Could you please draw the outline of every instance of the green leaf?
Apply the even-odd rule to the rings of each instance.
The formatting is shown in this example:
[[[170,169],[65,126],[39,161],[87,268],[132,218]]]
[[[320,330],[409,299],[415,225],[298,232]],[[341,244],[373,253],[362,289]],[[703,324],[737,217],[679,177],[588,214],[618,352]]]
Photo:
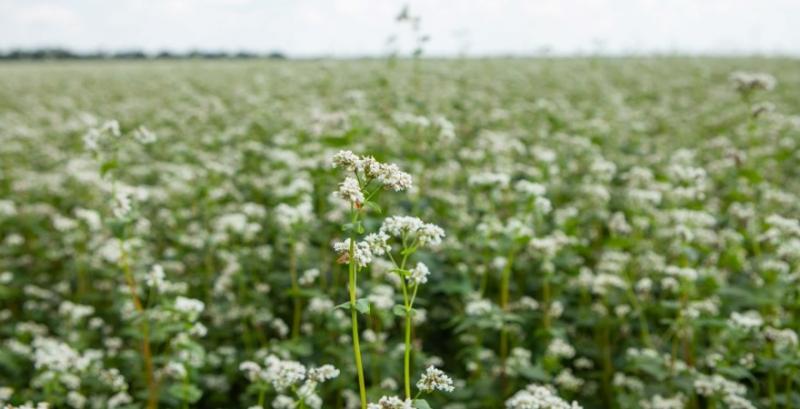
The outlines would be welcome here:
[[[402,269],[396,268],[395,268],[391,270],[391,271],[401,276],[402,277],[407,277],[411,274],[410,271]]]
[[[346,303],[342,303],[334,307],[333,310],[342,309],[350,309],[350,302],[344,302]]]
[[[370,305],[368,300],[364,298],[359,298],[361,299],[356,300],[356,304],[355,307],[360,313],[365,314],[369,314],[370,310]]]
[[[105,162],[101,164],[100,172],[101,176],[105,176],[108,172],[118,167],[118,163],[117,161],[112,159]]]
[[[419,409],[431,409],[430,405],[428,404],[426,400],[422,399],[415,399],[413,402],[414,408]]]
[[[393,306],[392,311],[395,315],[401,317],[405,317],[406,313],[405,307],[403,305],[397,304]]]
[[[185,401],[191,404],[199,400],[202,396],[202,391],[194,385],[190,384],[186,385],[182,384],[174,384],[168,388],[168,393],[175,398],[181,401]]]
[[[380,206],[376,203],[371,201],[366,201],[368,202],[365,202],[366,207],[367,207],[375,211],[379,214],[382,214],[382,210]]]
[[[518,370],[521,375],[527,379],[530,380],[542,382],[549,382],[549,377],[546,371],[539,365],[536,366],[525,366],[519,369]]]

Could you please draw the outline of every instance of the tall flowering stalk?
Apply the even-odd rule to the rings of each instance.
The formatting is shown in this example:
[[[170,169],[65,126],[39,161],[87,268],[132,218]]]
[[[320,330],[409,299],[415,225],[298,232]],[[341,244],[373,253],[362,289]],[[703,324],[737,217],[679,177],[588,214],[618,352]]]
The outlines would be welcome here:
[[[410,175],[401,171],[395,164],[383,164],[370,157],[360,157],[349,151],[341,151],[333,157],[333,166],[352,173],[339,186],[338,195],[350,203],[350,223],[344,226],[344,230],[348,232],[349,238],[343,242],[335,243],[334,248],[340,255],[338,262],[348,264],[348,282],[349,304],[351,312],[352,339],[359,386],[361,409],[366,409],[367,401],[362,358],[359,341],[358,312],[369,312],[369,301],[357,299],[357,282],[358,274],[372,259],[372,249],[367,242],[356,242],[356,236],[364,233],[364,228],[361,224],[364,212],[369,208],[378,208],[376,204],[372,201],[381,190],[388,189],[400,191],[410,188],[412,183]]]
[[[84,146],[100,164],[99,169],[100,176],[110,183],[112,215],[111,221],[112,231],[118,243],[119,248],[118,265],[122,271],[136,312],[142,316],[139,329],[141,340],[140,350],[144,367],[144,376],[147,387],[147,409],[154,409],[158,407],[159,391],[159,382],[156,376],[152,349],[151,344],[150,323],[146,315],[146,306],[139,295],[137,286],[131,265],[128,231],[129,227],[135,222],[134,199],[133,195],[136,190],[118,182],[115,174],[119,167],[119,154],[120,146],[123,140],[118,121],[106,121],[101,127],[90,129],[83,137]]]
[[[412,320],[414,313],[413,307],[420,285],[426,283],[430,272],[427,266],[419,261],[413,268],[408,266],[409,257],[415,253],[419,248],[438,245],[444,236],[444,232],[439,226],[422,222],[419,218],[405,216],[387,217],[378,233],[369,235],[366,240],[378,255],[386,254],[394,265],[393,271],[399,275],[403,294],[404,304],[395,308],[395,313],[404,316],[405,322],[404,353],[404,388],[406,399],[411,399],[410,371]],[[391,238],[400,242],[400,250],[399,257],[392,255]]]
[[[386,218],[378,232],[366,235],[362,241],[356,241],[356,235],[365,233],[361,221],[366,208],[380,208],[372,201],[381,190],[388,189],[399,191],[408,189],[411,185],[411,176],[391,164],[383,164],[370,157],[359,157],[348,151],[342,151],[334,157],[334,166],[353,172],[353,176],[348,176],[340,185],[338,195],[350,203],[351,222],[344,227],[350,234],[346,241],[334,244],[334,248],[340,255],[339,261],[349,265],[349,289],[354,351],[358,375],[362,408],[384,407],[392,402],[398,402],[406,407],[428,407],[426,402],[415,400],[424,392],[428,393],[438,390],[449,392],[453,390],[452,380],[441,371],[430,366],[417,384],[418,392],[412,401],[411,382],[411,336],[413,328],[414,305],[420,285],[426,283],[430,272],[427,266],[420,262],[410,268],[409,261],[411,256],[421,248],[438,246],[445,235],[443,228],[411,216],[394,216]],[[369,301],[356,298],[357,280],[358,273],[371,262],[374,256],[387,256],[393,264],[392,271],[398,275],[403,295],[403,304],[394,306],[393,313],[404,317],[404,400],[394,397],[383,397],[378,405],[373,404],[367,405],[357,323],[357,312],[369,312]],[[399,251],[396,255],[395,248]]]

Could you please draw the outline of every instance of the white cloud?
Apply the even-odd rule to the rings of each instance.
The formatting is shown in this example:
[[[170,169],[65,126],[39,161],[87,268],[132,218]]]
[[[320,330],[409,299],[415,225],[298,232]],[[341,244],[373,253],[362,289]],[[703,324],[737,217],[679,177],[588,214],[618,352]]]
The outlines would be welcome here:
[[[16,19],[19,24],[33,27],[41,25],[54,25],[66,27],[76,25],[80,20],[79,15],[74,11],[62,5],[46,3],[34,4],[19,9],[16,15]]]
[[[397,27],[394,17],[406,1],[402,0],[114,0],[0,0],[0,49],[18,46],[59,45],[85,50],[135,47],[153,51],[165,48],[183,50],[197,47],[232,50],[245,49],[260,51],[279,49],[295,55],[357,55],[383,53],[388,36],[401,33],[401,44],[410,49],[409,31]],[[412,13],[421,15],[423,31],[432,37],[427,52],[435,54],[454,54],[466,47],[474,54],[530,53],[547,47],[559,53],[599,50],[612,53],[632,52],[755,53],[790,53],[800,56],[800,27],[791,18],[800,15],[800,0],[410,0]]]

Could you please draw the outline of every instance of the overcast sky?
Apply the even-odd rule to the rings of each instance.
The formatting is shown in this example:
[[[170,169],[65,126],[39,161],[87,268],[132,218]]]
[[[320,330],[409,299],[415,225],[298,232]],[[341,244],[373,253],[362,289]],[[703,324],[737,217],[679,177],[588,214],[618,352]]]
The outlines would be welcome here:
[[[61,46],[83,51],[132,49],[184,51],[197,48],[216,50],[284,51],[292,56],[334,56],[379,55],[388,52],[387,38],[397,34],[402,51],[410,50],[411,31],[393,20],[404,4],[409,4],[412,14],[422,16],[421,29],[432,38],[426,48],[426,55],[455,55],[465,52],[470,55],[531,54],[546,49],[561,55],[584,52],[625,53],[669,52],[715,54],[783,54],[800,55],[800,0],[428,0],[406,1],[384,0],[0,0],[0,51],[18,47]]]

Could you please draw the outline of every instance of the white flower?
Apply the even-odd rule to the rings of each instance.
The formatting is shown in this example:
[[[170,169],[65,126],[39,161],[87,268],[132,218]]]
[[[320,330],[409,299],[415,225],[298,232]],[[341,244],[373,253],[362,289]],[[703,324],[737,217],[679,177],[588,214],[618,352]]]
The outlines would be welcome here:
[[[274,318],[270,323],[271,328],[277,332],[280,337],[284,337],[288,335],[289,331],[288,325],[280,318]]]
[[[239,366],[239,370],[245,373],[245,377],[252,382],[259,378],[261,371],[261,367],[256,363],[252,361],[243,361]]]
[[[308,372],[308,378],[312,381],[321,383],[339,376],[340,372],[338,369],[333,366],[328,364],[317,368],[311,368]]]
[[[454,389],[453,380],[442,371],[433,366],[429,366],[416,385],[418,389],[424,392],[429,393],[437,390],[447,392],[452,392]]]
[[[99,148],[99,144],[101,137],[100,132],[96,129],[92,128],[82,137],[85,149],[92,151],[97,151]]]
[[[418,262],[414,268],[410,271],[410,275],[408,276],[408,280],[413,283],[417,285],[426,283],[428,279],[430,272],[427,266],[423,262]]]
[[[552,210],[552,205],[549,199],[542,197],[536,197],[534,200],[534,204],[535,208],[539,213],[544,214],[549,214]]]
[[[366,242],[363,241],[354,243],[354,255],[353,255],[357,265],[362,268],[367,266],[373,259],[372,251],[370,245]],[[350,245],[351,239],[348,238],[343,241],[334,243],[333,248],[339,255],[339,262],[345,264],[350,264]]]
[[[391,246],[387,243],[390,237],[382,231],[378,231],[380,232],[368,234],[363,240],[368,244],[371,251],[374,255],[381,256],[391,251]]]
[[[109,132],[112,136],[117,137],[121,136],[119,124],[117,120],[109,120],[104,123],[101,128],[100,127],[101,132]]]
[[[304,201],[294,207],[284,203],[282,203],[276,206],[274,210],[274,217],[277,223],[282,229],[287,231],[302,225],[307,224],[314,220],[313,208],[310,202]]]
[[[408,173],[401,171],[397,165],[380,163],[372,157],[360,157],[349,151],[341,151],[333,156],[333,164],[335,168],[341,168],[348,171],[361,172],[366,179],[366,183],[374,180],[380,183],[384,188],[396,191],[408,190],[412,185],[412,178]],[[347,193],[353,193],[352,182],[344,181],[351,184]],[[351,196],[341,195],[346,198],[351,197],[350,201],[354,203],[361,203],[363,200],[357,202],[353,200]],[[340,195],[343,189],[340,186]]]
[[[708,375],[700,374],[693,384],[695,391],[702,396],[713,396],[716,394],[742,396],[746,394],[747,390],[745,386],[739,383],[727,379],[718,374]]]
[[[59,306],[59,314],[69,317],[70,321],[76,322],[81,320],[94,314],[95,309],[91,306],[82,305],[73,303],[69,301],[63,301]]]
[[[406,234],[414,233],[421,228],[424,224],[420,219],[410,216],[392,216],[385,219],[380,229],[380,231],[395,237],[399,238]]]
[[[569,359],[575,356],[575,349],[567,342],[560,338],[554,338],[548,346],[547,350],[547,354],[553,356],[557,357],[561,357]]]
[[[468,183],[470,186],[485,187],[493,187],[504,188],[508,186],[510,181],[510,177],[508,174],[500,173],[485,172],[483,173],[477,173],[469,176]]]
[[[381,166],[380,173],[376,176],[377,180],[383,184],[385,188],[391,189],[395,191],[402,191],[410,189],[412,185],[412,177],[407,173],[402,171],[394,164],[382,164]]]
[[[308,311],[313,314],[325,314],[333,310],[334,306],[333,301],[327,298],[319,297],[312,297],[309,301],[307,308]]]
[[[357,179],[349,175],[339,186],[338,195],[341,198],[348,201],[356,207],[360,207],[365,200],[363,193]]]
[[[295,401],[291,397],[284,395],[279,395],[273,400],[272,405],[273,409],[295,409]]]
[[[730,394],[723,397],[723,401],[726,405],[728,409],[758,409],[753,403],[749,401],[745,398],[737,395]]]
[[[199,300],[185,297],[179,295],[175,300],[174,308],[178,311],[186,314],[193,319],[203,312],[205,306],[203,302]]]
[[[771,327],[766,327],[763,332],[766,339],[774,343],[775,343],[776,349],[781,350],[798,347],[798,335],[792,330],[787,328],[782,330]]]
[[[82,409],[85,405],[87,400],[85,396],[76,391],[70,391],[67,395],[67,403],[72,407],[76,409]]]
[[[171,377],[175,379],[183,379],[186,377],[187,373],[185,366],[179,362],[170,362],[165,366],[164,372]]]
[[[578,403],[573,401],[571,404],[559,397],[549,388],[542,386],[531,384],[525,389],[518,392],[505,402],[506,409],[583,409]]]
[[[465,313],[469,316],[478,316],[487,314],[491,312],[493,308],[493,304],[489,300],[483,299],[476,299],[478,300],[473,300],[468,303],[465,308]]]
[[[107,408],[111,409],[131,403],[132,399],[130,395],[123,391],[116,394],[109,398],[107,402]]]
[[[204,337],[207,333],[207,329],[203,324],[199,322],[195,322],[189,330],[188,333],[193,336],[200,337]]]
[[[134,131],[134,138],[143,144],[147,144],[154,143],[157,139],[156,135],[151,131],[144,126],[140,126],[139,128]]]
[[[306,368],[298,362],[289,360],[283,360],[273,355],[269,355],[265,360],[265,369],[261,376],[275,388],[279,393],[303,381],[306,376]]]
[[[537,197],[545,195],[547,190],[545,186],[541,184],[532,182],[525,180],[520,180],[515,183],[514,187],[517,192],[533,197]]]
[[[401,400],[400,398],[392,396],[393,397],[382,396],[377,404],[373,403],[368,404],[368,409],[413,409],[413,405],[411,400]]]
[[[394,307],[394,289],[390,286],[381,284],[373,287],[372,291],[367,297],[370,303],[376,307],[376,308],[385,310]]]
[[[131,190],[119,188],[114,194],[112,205],[112,212],[116,218],[124,218],[131,212],[132,208],[132,194]]]
[[[584,383],[584,381],[573,374],[571,368],[565,368],[558,374],[554,380],[559,387],[569,391],[576,391],[582,387]]]
[[[755,73],[738,71],[730,74],[730,79],[734,84],[738,91],[745,93],[751,92],[755,90],[770,90],[774,88],[777,82],[775,78],[772,75],[764,73]]]
[[[10,200],[4,200],[0,199],[0,216],[9,217],[17,215],[17,210],[16,206],[14,202]]]
[[[307,270],[303,272],[302,276],[298,280],[299,285],[310,285],[314,283],[317,277],[319,277],[320,273],[319,269],[313,268]]]
[[[34,367],[37,369],[44,369],[51,370],[55,372],[67,372],[74,369],[81,370],[86,368],[92,361],[82,356],[68,345],[62,342],[52,338],[40,337],[36,337],[33,342],[34,353],[33,355]]]
[[[641,407],[645,409],[682,409],[686,407],[685,399],[683,395],[679,393],[672,397],[663,397],[657,394],[653,396],[650,401],[640,401]]]
[[[427,223],[420,228],[418,232],[418,236],[419,244],[422,245],[438,246],[441,242],[445,235],[444,230],[440,227],[431,223]]]
[[[347,150],[343,150],[334,155],[332,160],[334,168],[341,168],[348,171],[355,171],[358,167],[361,161],[361,159],[351,151]]]
[[[735,312],[732,313],[728,322],[731,326],[745,330],[749,330],[758,328],[762,326],[764,322],[760,314],[757,311],[751,310],[743,313]]]
[[[160,291],[164,287],[165,283],[165,274],[163,269],[161,265],[155,264],[151,269],[148,274],[146,278],[146,286],[150,287]]]
[[[445,234],[442,228],[433,224],[422,222],[419,218],[408,216],[393,216],[385,219],[379,231],[398,238],[407,237],[416,237],[417,241],[420,246],[436,246],[440,244]]]

